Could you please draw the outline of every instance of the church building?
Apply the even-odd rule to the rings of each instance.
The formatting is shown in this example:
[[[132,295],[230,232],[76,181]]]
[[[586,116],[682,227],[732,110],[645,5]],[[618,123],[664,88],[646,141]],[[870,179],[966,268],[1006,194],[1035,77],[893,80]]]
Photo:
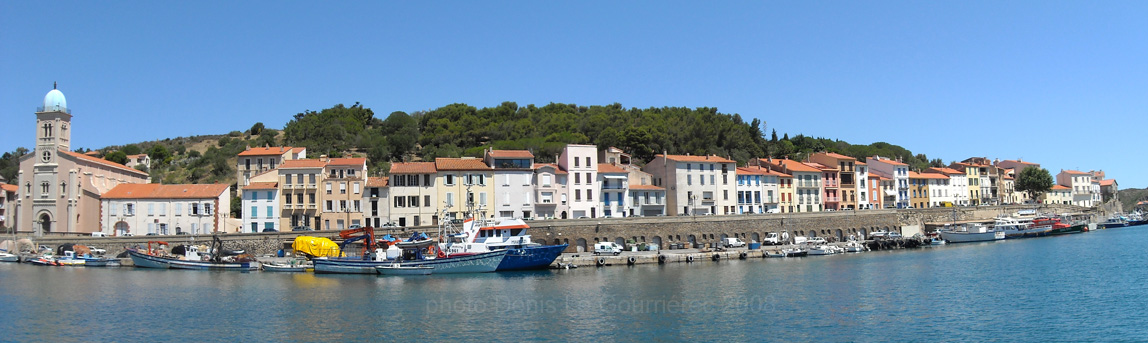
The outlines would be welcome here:
[[[20,158],[17,207],[15,218],[18,233],[38,236],[49,235],[86,235],[102,231],[100,217],[101,195],[120,184],[132,184],[149,183],[150,179],[147,173],[113,162],[71,151],[70,145],[71,121],[72,116],[62,92],[54,88],[45,96],[42,107],[36,111],[36,141],[32,152]]]

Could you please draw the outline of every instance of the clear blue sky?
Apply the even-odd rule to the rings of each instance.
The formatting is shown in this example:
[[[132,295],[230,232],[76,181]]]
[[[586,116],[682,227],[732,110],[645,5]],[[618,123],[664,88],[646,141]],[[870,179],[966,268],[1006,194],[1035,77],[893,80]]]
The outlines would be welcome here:
[[[280,128],[296,113],[360,101],[381,117],[393,111],[415,112],[458,102],[483,107],[513,100],[521,105],[559,102],[586,105],[620,103],[627,107],[704,106],[763,120],[777,132],[837,138],[853,143],[890,142],[947,162],[974,156],[1039,162],[1054,174],[1061,169],[1103,169],[1124,188],[1148,186],[1141,149],[1148,95],[1148,2],[964,1],[829,1],[603,2],[563,1],[243,2],[194,1],[40,2],[6,1],[0,3],[0,142],[3,152],[34,144],[34,110],[57,81],[74,113],[73,147],[95,148],[163,138],[244,130],[256,121]]]

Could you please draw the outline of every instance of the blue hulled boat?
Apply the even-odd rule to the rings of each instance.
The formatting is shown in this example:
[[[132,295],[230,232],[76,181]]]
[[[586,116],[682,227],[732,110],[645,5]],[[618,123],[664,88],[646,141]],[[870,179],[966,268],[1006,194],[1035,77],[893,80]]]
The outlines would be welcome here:
[[[455,233],[449,220],[445,220],[439,236],[446,237],[445,242],[440,244],[441,249],[449,256],[462,256],[493,251],[507,251],[506,256],[498,267],[497,271],[544,269],[551,265],[562,252],[567,248],[569,244],[547,245],[531,241],[531,236],[526,233],[530,226],[520,219],[507,219],[495,224],[471,218],[463,221],[463,229]]]

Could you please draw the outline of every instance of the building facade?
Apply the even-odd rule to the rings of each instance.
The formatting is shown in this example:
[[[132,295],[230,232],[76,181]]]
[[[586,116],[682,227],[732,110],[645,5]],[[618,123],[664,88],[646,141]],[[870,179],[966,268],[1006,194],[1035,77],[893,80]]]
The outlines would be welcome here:
[[[291,229],[281,227],[280,216],[280,203],[278,182],[252,182],[243,190],[241,198],[242,221],[243,225],[242,232],[254,233],[268,230],[281,231],[286,231]]]
[[[809,160],[834,169],[836,172],[836,179],[834,183],[837,188],[836,197],[838,197],[838,209],[850,210],[859,208],[859,198],[858,190],[859,186],[857,161],[855,158],[835,153],[823,152],[810,155]],[[830,183],[828,179],[826,181],[826,195],[829,196]]]
[[[1056,183],[1066,187],[1070,190],[1071,198],[1068,203],[1073,205],[1087,207],[1093,206],[1093,189],[1092,176],[1088,173],[1072,170],[1061,170],[1056,176]],[[1096,191],[1100,190],[1097,184]]]
[[[344,230],[354,226],[363,226],[363,194],[367,179],[367,167],[365,158],[348,157],[346,158],[331,158],[326,160],[323,169],[322,190],[319,194],[322,210],[320,214],[321,226],[324,230]]]
[[[736,166],[735,161],[713,155],[705,156],[677,155],[666,155],[658,154],[642,170],[654,176],[654,186],[667,188],[666,203],[668,215],[706,215],[727,214],[736,213]]]
[[[629,175],[628,171],[613,164],[605,163],[598,163],[597,172],[598,177],[597,182],[601,187],[599,191],[602,201],[602,217],[611,218],[615,218],[624,217],[631,212],[631,206],[629,194]]]
[[[250,178],[254,176],[277,168],[282,163],[289,160],[306,159],[306,148],[280,147],[257,147],[255,148],[248,148],[237,155],[236,177],[238,190],[241,194],[244,187],[251,182]]]
[[[596,218],[602,215],[601,202],[595,201],[595,193],[601,188],[597,183],[598,153],[594,145],[580,145],[570,144],[565,147],[557,161],[558,166],[568,173],[567,188],[570,197],[569,206],[572,218]]]
[[[305,159],[291,160],[281,163],[276,173],[280,199],[280,228],[307,227],[315,229],[323,229],[321,224],[318,191],[324,176],[323,170],[326,165],[326,161]]]
[[[211,184],[203,185],[181,184],[168,185],[154,184],[121,184],[103,194],[101,198],[100,231],[106,234],[118,236],[155,234],[166,235],[185,233],[195,235],[210,234],[224,231],[224,223],[229,214],[230,204],[230,186],[225,184]]]
[[[531,218],[535,217],[534,204],[534,155],[528,150],[497,150],[489,149],[484,154],[484,162],[493,169],[494,187],[494,205],[491,211],[499,218]]]
[[[431,207],[435,209],[451,206],[447,213],[453,219],[462,219],[472,216],[482,216],[486,218],[498,217],[498,206],[495,205],[494,200],[497,180],[494,179],[494,169],[484,163],[481,159],[470,157],[462,158],[437,158],[435,162],[438,178],[438,186],[437,199],[443,199],[441,204],[432,201]],[[430,201],[435,200],[424,196],[425,200]]]
[[[869,167],[870,172],[879,175],[885,179],[889,179],[894,184],[895,199],[892,204],[886,203],[886,207],[905,208],[909,207],[910,193],[909,195],[908,165],[902,162],[878,156],[868,157],[866,163]]]
[[[396,225],[390,222],[389,209],[389,189],[388,185],[389,179],[386,177],[370,177],[367,179],[366,190],[363,195],[364,213],[365,226],[378,227],[386,225]]]
[[[432,225],[429,223],[437,223],[439,207],[434,206],[439,202],[439,192],[436,188],[438,173],[435,162],[396,162],[391,165],[389,178],[390,214],[391,222],[403,227],[411,226]],[[445,206],[451,206],[450,210],[457,212],[460,201],[453,197],[443,200]],[[458,179],[451,182],[459,183]]]
[[[560,168],[557,164],[534,164],[534,197],[535,201],[534,212],[537,218],[548,219],[565,219],[569,218],[569,204],[567,183],[568,173]]]

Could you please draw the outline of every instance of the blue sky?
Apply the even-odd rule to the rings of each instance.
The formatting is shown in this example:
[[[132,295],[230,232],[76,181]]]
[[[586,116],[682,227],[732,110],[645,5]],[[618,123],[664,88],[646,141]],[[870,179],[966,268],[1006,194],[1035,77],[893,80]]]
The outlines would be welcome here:
[[[330,2],[197,1],[42,2],[0,1],[0,82],[0,151],[33,145],[35,109],[56,81],[73,111],[73,147],[93,148],[172,137],[246,130],[256,121],[279,128],[298,112],[360,102],[382,117],[393,111],[417,112],[457,102],[483,107],[513,100],[521,105],[559,102],[586,105],[620,103],[627,107],[704,106],[763,120],[777,132],[835,138],[855,143],[890,142],[947,162],[974,156],[1039,162],[1054,174],[1061,169],[1103,169],[1124,188],[1148,186],[1138,148],[1148,101],[1148,2],[967,1],[767,2],[538,1]]]

